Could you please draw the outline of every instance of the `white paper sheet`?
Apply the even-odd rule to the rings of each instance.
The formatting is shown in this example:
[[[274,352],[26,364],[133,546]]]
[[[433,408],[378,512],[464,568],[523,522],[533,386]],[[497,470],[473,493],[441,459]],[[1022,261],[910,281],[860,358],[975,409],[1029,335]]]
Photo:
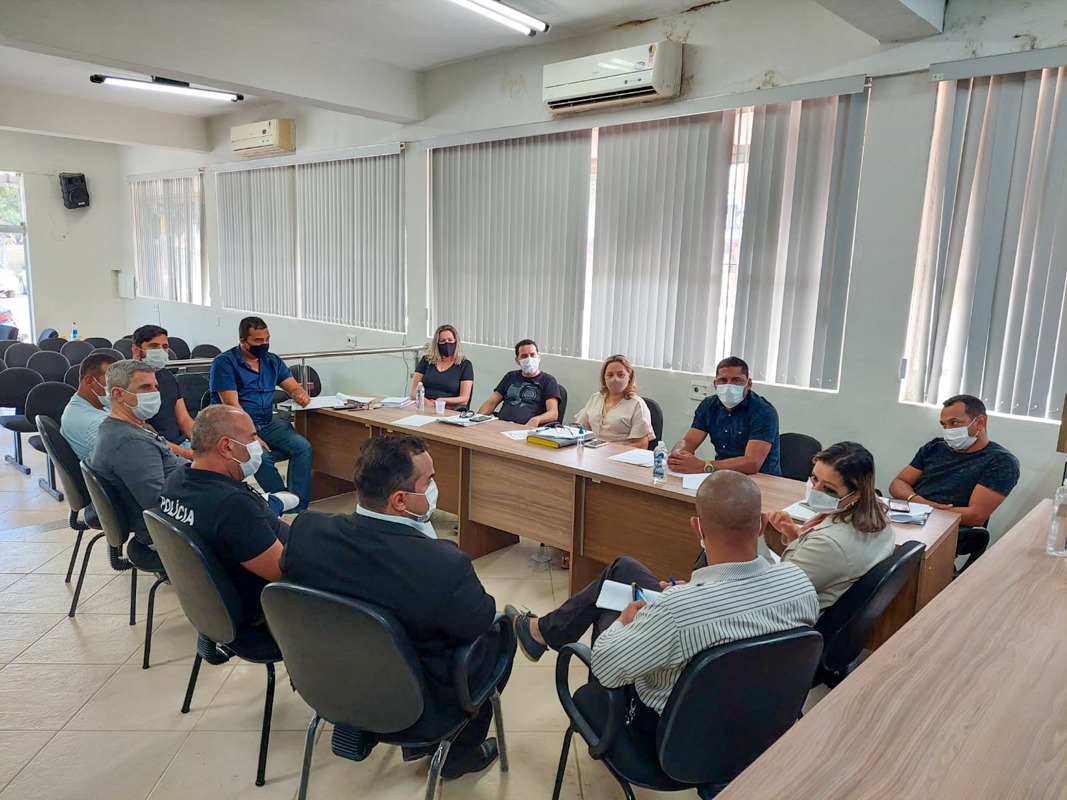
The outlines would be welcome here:
[[[693,474],[684,474],[682,477],[682,486],[686,489],[697,489],[709,475],[708,473],[697,473]]]
[[[622,611],[633,599],[631,585],[609,580],[605,580],[596,602],[597,607],[606,610]],[[646,603],[651,604],[662,592],[640,589],[642,596]]]
[[[381,401],[384,407],[397,408],[402,408],[414,405],[415,401],[407,397],[386,397]]]
[[[531,431],[528,429],[521,429],[519,430],[509,430],[501,432],[503,435],[513,440],[520,441],[525,441]]]
[[[620,453],[609,457],[608,460],[645,467],[651,468],[653,463],[654,453],[651,451],[634,448],[628,448],[626,452]]]
[[[279,404],[279,408],[288,408],[295,411],[305,410],[307,411],[325,408],[343,408],[346,404],[346,400],[344,396],[338,394],[333,396],[322,395],[318,397],[313,397],[307,406],[301,406],[294,401],[290,400]]]
[[[419,415],[417,414],[393,421],[392,425],[401,425],[411,427],[421,427],[439,420],[434,416]]]
[[[344,400],[364,404],[369,404],[373,402],[375,398],[367,396],[354,396],[341,393],[337,393],[337,397]]]

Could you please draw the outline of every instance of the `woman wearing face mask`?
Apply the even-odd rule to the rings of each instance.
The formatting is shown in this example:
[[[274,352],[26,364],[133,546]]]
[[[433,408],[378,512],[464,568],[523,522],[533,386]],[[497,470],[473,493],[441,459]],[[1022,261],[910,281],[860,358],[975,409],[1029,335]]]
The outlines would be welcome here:
[[[414,400],[418,384],[423,383],[426,398],[430,400],[444,399],[447,407],[469,406],[474,382],[474,372],[472,363],[464,357],[457,329],[447,323],[437,329],[430,343],[427,355],[420,360],[415,370],[409,394]]]
[[[593,394],[577,415],[577,423],[592,433],[599,439],[610,442],[620,442],[644,450],[653,434],[650,412],[645,402],[637,393],[635,370],[625,355],[610,356],[602,366],[599,379],[599,390]]]
[[[889,556],[895,548],[894,535],[885,510],[875,491],[875,472],[873,455],[861,445],[853,442],[840,442],[824,449],[815,456],[804,503],[817,514],[810,522],[799,526],[784,510],[770,514],[769,522],[777,532],[767,529],[768,544],[774,548],[778,534],[785,546],[781,559],[794,563],[804,571],[818,593],[821,611],[830,606],[857,580],[876,564]]]

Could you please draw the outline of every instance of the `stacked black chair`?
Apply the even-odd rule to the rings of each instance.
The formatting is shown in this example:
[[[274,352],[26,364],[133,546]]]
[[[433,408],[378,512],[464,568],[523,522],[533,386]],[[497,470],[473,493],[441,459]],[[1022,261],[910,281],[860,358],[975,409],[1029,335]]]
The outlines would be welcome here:
[[[115,488],[83,461],[81,469],[94,509],[104,533],[94,536],[87,545],[68,617],[74,617],[93,546],[101,535],[106,536],[111,567],[117,571],[129,571],[131,576],[130,611],[130,626],[135,624],[136,607],[137,569],[161,574],[150,589],[148,600],[143,666],[146,670],[149,665],[152,638],[155,594],[159,586],[167,580],[162,563],[156,552],[130,537],[130,527]],[[122,555],[124,545],[126,556]]]
[[[6,354],[7,349],[17,343],[17,340],[9,339],[0,339],[0,358],[4,358]]]
[[[169,336],[168,339],[171,356],[173,360],[188,360],[191,356],[191,351],[189,345],[182,338],[174,336]]]
[[[696,788],[703,799],[714,796],[788,730],[799,717],[822,652],[822,637],[810,628],[797,629],[719,645],[694,656],[679,677],[664,710],[654,738],[634,736],[624,724],[628,703],[624,689],[604,689],[594,682],[579,688],[572,696],[568,683],[568,669],[573,655],[591,667],[591,650],[583,644],[569,644],[560,651],[556,664],[556,691],[570,721],[563,744],[552,800],[559,798],[573,734],[577,731],[588,744],[591,757],[602,761],[622,788],[626,799],[635,800],[631,784],[659,791],[679,791]]]
[[[92,353],[105,353],[112,356],[117,360],[124,360],[130,357],[125,355],[117,349],[110,347],[106,348],[100,347],[93,350]]]
[[[424,712],[424,690],[421,666],[406,632],[389,613],[373,605],[330,593],[284,582],[267,585],[261,596],[266,618],[282,652],[293,687],[315,711],[308,728],[298,799],[306,797],[316,730],[322,718],[335,724],[334,750],[339,756],[352,751],[350,741],[353,730],[370,734],[377,742],[408,747],[438,746],[430,765],[425,798],[433,800],[437,792],[441,770],[452,742],[488,699],[492,704],[502,772],[508,771],[507,752],[497,687],[507,673],[515,655],[514,629],[502,614],[496,619],[497,653],[492,673],[477,686],[469,686],[469,659],[482,640],[467,645],[456,653],[455,689],[459,702],[447,733],[438,741],[416,741],[398,734],[413,725]]]
[[[221,349],[212,344],[204,343],[206,344],[200,344],[194,347],[191,352],[191,358],[197,359],[200,358],[213,358],[221,353]]]
[[[8,348],[4,354],[4,361],[8,367],[26,367],[29,359],[33,355],[40,352],[40,348],[33,344],[27,343],[17,342]]]
[[[0,416],[0,425],[14,433],[15,455],[5,455],[5,460],[27,475],[31,474],[31,469],[23,463],[23,449],[21,435],[35,433],[36,429],[25,416],[25,407],[27,398],[31,390],[44,381],[38,373],[24,367],[10,367],[0,373],[0,408],[11,408],[16,412],[12,415]]]
[[[209,384],[208,377],[202,373],[187,373],[176,374],[176,379],[187,410],[191,417],[195,418],[203,406],[204,395],[209,392]]]
[[[782,476],[795,480],[806,481],[811,475],[814,456],[823,449],[821,443],[816,439],[808,435],[797,433],[783,433],[780,437],[780,461]]]
[[[210,664],[217,651],[216,642],[246,661],[266,665],[267,683],[256,786],[264,785],[275,684],[274,664],[282,660],[282,654],[266,626],[245,624],[243,605],[227,573],[216,555],[192,529],[151,510],[144,512],[144,517],[160,557],[186,616],[200,635],[188,686],[181,712],[188,713],[202,661],[208,659]]]
[[[96,346],[86,340],[76,340],[65,343],[60,351],[68,360],[73,365],[77,365],[94,350]]]
[[[68,343],[68,340],[62,337],[57,336],[42,340],[37,344],[41,351],[56,352],[60,352],[64,345]]]
[[[64,382],[65,382],[76,390],[80,387],[80,364],[75,364],[68,369],[64,376]]]
[[[64,382],[47,381],[32,388],[27,398],[25,413],[28,421],[39,434],[30,436],[29,443],[34,449],[47,455],[47,479],[38,479],[39,486],[56,500],[62,502],[64,497],[56,485],[56,476],[54,463],[47,454],[47,450],[39,433],[41,420],[48,417],[59,424],[63,411],[76,391]]]
[[[558,385],[560,396],[558,407],[558,414],[557,421],[561,423],[565,423],[566,417],[567,400],[568,396],[567,391],[563,385]]]
[[[316,370],[311,366],[306,367],[307,391],[311,397],[316,397],[320,395],[322,391],[322,385],[320,377]],[[305,369],[304,365],[296,365],[291,368],[293,376],[302,386],[305,385]]]
[[[26,366],[40,374],[44,380],[62,382],[68,369],[71,365],[68,359],[57,351],[46,351],[42,350],[30,356]]]
[[[825,643],[815,684],[824,683],[832,689],[857,667],[861,654],[878,620],[908,582],[918,574],[924,549],[923,543],[909,541],[896,547],[894,553],[873,567],[855,583],[831,606],[823,612],[814,628],[822,634]]]
[[[131,337],[124,337],[115,341],[112,346],[114,350],[119,352],[124,360],[132,358],[132,350],[133,342]]]
[[[45,328],[41,333],[38,338],[37,344],[40,345],[44,341],[53,338],[59,337],[58,331],[53,328]]]
[[[58,474],[65,497],[70,507],[68,523],[77,536],[64,582],[70,582],[82,540],[85,531],[91,529],[100,530],[100,523],[93,508],[77,456],[67,440],[61,434],[59,425],[52,417],[42,416],[37,419],[37,427],[46,451]]]
[[[8,325],[0,325],[0,340],[7,341],[18,341],[19,330],[17,327]]]
[[[103,337],[87,337],[83,340],[90,344],[95,348],[112,348],[112,341]]]
[[[662,408],[655,400],[642,396],[649,410],[653,429],[653,435],[648,444],[648,450],[654,450],[662,438],[664,419]]]

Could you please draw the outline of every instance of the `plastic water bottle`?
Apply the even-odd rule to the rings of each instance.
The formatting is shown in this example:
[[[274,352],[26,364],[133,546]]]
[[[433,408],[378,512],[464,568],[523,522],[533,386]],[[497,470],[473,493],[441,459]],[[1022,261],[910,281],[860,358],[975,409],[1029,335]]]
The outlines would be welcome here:
[[[1067,512],[1067,479],[1062,486],[1055,493],[1047,543],[1047,552],[1052,555],[1063,557],[1067,557]]]
[[[655,449],[653,458],[652,477],[654,484],[662,484],[666,483],[668,450],[662,440]]]
[[[420,413],[425,410],[425,390],[421,380],[416,389],[415,396],[416,410]]]
[[[583,426],[579,426],[579,431],[577,443],[577,452],[580,457],[584,453],[585,443],[584,439],[585,433]]]
[[[73,341],[78,339],[78,329],[77,324],[75,321],[72,325],[70,340]]]

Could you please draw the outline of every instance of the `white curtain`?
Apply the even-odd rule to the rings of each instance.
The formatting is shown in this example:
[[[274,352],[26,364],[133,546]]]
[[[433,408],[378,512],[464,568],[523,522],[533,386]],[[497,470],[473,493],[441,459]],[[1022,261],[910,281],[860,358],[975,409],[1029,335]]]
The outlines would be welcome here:
[[[201,176],[195,175],[179,178],[136,180],[130,182],[133,215],[136,291],[141,296],[178,302],[202,304],[206,302],[205,282],[202,270],[202,255],[200,231],[201,209]]]
[[[1067,386],[1065,299],[1067,277],[1067,68],[1052,68],[1021,73],[947,81],[940,84],[911,309],[904,399],[932,404],[960,391],[980,396],[990,410],[1017,415],[1059,419]]]
[[[442,148],[430,151],[433,324],[454,324],[465,341],[508,347],[523,338],[533,338],[543,352],[578,356],[583,320],[590,181],[591,131],[581,131]]]

